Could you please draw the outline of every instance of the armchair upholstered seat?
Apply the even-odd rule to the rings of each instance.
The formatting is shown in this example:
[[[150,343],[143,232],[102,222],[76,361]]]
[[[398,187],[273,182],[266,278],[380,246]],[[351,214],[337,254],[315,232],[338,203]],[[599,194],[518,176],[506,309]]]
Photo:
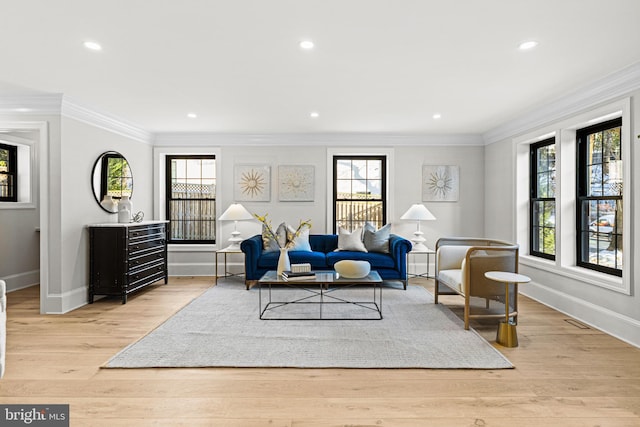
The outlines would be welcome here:
[[[486,278],[483,273],[493,271],[518,272],[518,245],[498,240],[477,238],[448,237],[439,239],[436,244],[436,270],[434,300],[437,305],[439,294],[458,294],[464,297],[464,315],[465,329],[469,329],[469,319],[476,317],[483,317],[504,318],[505,314],[504,308],[499,311],[490,311],[490,301],[497,301],[509,305],[510,313],[515,319],[517,315],[517,284],[509,284],[510,301],[505,301],[505,285]],[[479,312],[471,313],[471,298],[480,298],[485,300],[485,307]]]

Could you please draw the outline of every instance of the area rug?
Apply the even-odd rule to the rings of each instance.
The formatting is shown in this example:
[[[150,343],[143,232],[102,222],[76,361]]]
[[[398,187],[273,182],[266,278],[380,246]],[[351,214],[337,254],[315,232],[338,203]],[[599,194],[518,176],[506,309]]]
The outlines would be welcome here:
[[[284,367],[307,368],[431,368],[454,369],[497,369],[514,368],[511,363],[474,330],[464,330],[463,322],[442,304],[434,305],[432,295],[421,286],[409,286],[405,291],[401,288],[383,287],[382,320],[259,320],[258,289],[248,291],[236,284],[220,284],[209,289],[149,334],[122,350],[107,362],[104,368],[201,367]],[[315,310],[318,306],[308,305],[295,308],[301,310]],[[370,292],[366,289],[352,289],[344,292]],[[358,299],[365,297],[360,295],[346,295]],[[302,292],[295,290],[283,290],[280,292]]]

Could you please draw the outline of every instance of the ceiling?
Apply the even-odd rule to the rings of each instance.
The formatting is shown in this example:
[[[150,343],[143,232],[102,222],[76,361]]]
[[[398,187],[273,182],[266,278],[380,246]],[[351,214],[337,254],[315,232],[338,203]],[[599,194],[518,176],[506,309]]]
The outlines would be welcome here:
[[[59,92],[81,104],[122,119],[151,132],[292,133],[337,133],[370,132],[442,134],[482,134],[526,112],[640,60],[640,1],[636,0],[279,0],[0,0],[3,20],[0,30],[0,97]],[[540,44],[527,52],[518,49],[519,43],[533,39]],[[90,51],[82,45],[87,39],[101,43],[102,51]],[[304,51],[298,44],[305,39],[313,40],[316,48]],[[188,118],[187,113],[196,113],[198,118]],[[309,117],[312,111],[318,112],[318,118]]]

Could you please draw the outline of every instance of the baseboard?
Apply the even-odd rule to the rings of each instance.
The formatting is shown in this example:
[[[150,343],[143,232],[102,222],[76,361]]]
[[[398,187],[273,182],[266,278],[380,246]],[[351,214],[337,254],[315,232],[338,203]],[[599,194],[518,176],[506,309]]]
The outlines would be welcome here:
[[[45,314],[63,314],[84,306],[88,303],[88,288],[84,287],[59,294],[50,294],[45,297],[45,302],[44,306]]]
[[[211,263],[168,263],[168,272],[170,276],[214,276],[215,272],[215,266]],[[233,271],[244,271],[244,264],[240,263],[233,263],[229,262],[226,269]]]
[[[560,312],[570,316],[588,325],[639,348],[640,348],[640,321],[621,314],[609,309],[602,307],[567,294],[547,287],[534,282],[531,282],[525,286],[520,287],[520,293],[540,303]]]
[[[36,285],[40,283],[40,270],[35,270],[26,272],[12,275],[0,278],[6,282],[7,293],[30,287]]]

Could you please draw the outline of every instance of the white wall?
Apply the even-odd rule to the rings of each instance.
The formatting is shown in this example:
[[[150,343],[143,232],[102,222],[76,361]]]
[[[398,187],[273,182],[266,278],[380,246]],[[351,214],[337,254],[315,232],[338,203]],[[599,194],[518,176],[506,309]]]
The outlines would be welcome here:
[[[49,278],[46,313],[63,313],[87,303],[88,295],[88,235],[86,224],[116,221],[115,215],[106,213],[96,202],[91,186],[92,168],[97,158],[105,151],[118,151],[127,159],[132,169],[134,180],[134,190],[132,198],[135,211],[143,210],[151,218],[153,194],[152,177],[152,146],[130,138],[63,116],[61,120],[61,142],[51,144],[49,154],[50,158],[49,191],[50,206],[49,249]]]
[[[173,150],[169,145],[177,146],[188,152],[207,152],[216,153],[218,161],[217,207],[219,216],[234,201],[233,188],[234,164],[268,164],[271,168],[271,200],[267,202],[241,202],[250,212],[263,215],[267,212],[274,226],[284,221],[296,226],[300,220],[311,219],[313,235],[333,232],[328,224],[328,203],[331,196],[330,156],[336,152],[385,154],[389,155],[389,173],[390,177],[388,218],[393,224],[393,232],[411,238],[416,228],[416,223],[399,220],[400,216],[414,203],[421,203],[422,164],[460,165],[460,198],[458,202],[439,202],[425,203],[438,219],[421,224],[428,246],[433,247],[438,238],[447,235],[484,236],[483,183],[484,177],[483,146],[469,144],[469,138],[450,138],[447,142],[448,146],[435,145],[430,137],[416,137],[410,145],[384,145],[384,136],[371,136],[368,144],[367,138],[354,139],[354,146],[349,146],[349,137],[317,136],[297,136],[295,145],[290,143],[291,136],[270,136],[268,146],[255,145],[249,137],[245,142],[234,136],[226,140],[224,136],[203,136],[198,145],[190,150],[184,147],[193,142],[188,137],[174,134],[169,138],[161,138],[154,150],[154,164],[157,171],[163,168],[163,159],[160,154]],[[234,223],[219,223],[218,244],[207,247],[172,245],[169,249],[169,275],[214,275],[214,249],[226,247]],[[311,202],[278,202],[278,165],[313,165],[315,169],[315,199]],[[260,222],[238,222],[238,229],[245,238],[261,232]],[[164,218],[164,205],[158,202],[164,198],[163,190],[156,188],[156,218]],[[230,257],[231,271],[242,271],[241,257]],[[163,180],[164,173],[156,172],[155,181]]]
[[[640,211],[637,207],[640,199],[640,169],[634,166],[640,164],[639,138],[640,106],[640,90],[635,89],[627,91],[602,84],[608,90],[600,92],[595,87],[583,94],[577,94],[518,119],[519,131],[510,136],[490,144],[485,148],[485,232],[513,241],[518,234],[516,216],[519,209],[515,202],[516,160],[515,144],[520,135],[538,132],[542,133],[571,121],[572,116],[590,114],[591,110],[603,108],[609,103],[621,102],[626,97],[631,96],[631,123],[623,122],[623,127],[631,127],[631,151],[622,155],[631,156],[630,181],[624,184],[633,190],[625,203],[631,206],[629,219],[624,221],[626,229],[631,232],[630,247],[625,247],[630,261],[624,280],[630,280],[630,294],[606,288],[610,280],[601,274],[588,271],[580,272],[578,267],[567,267],[535,260],[522,260],[520,271],[532,278],[532,283],[520,287],[522,293],[635,345],[640,347],[640,284],[637,279],[638,254],[640,250],[640,229],[635,226],[640,218]],[[560,241],[563,246],[574,247],[575,243],[572,238]],[[634,88],[640,87],[640,79],[636,79],[627,85]],[[544,110],[552,112],[546,121],[540,119],[545,116]],[[558,105],[573,106],[570,110],[563,111]],[[577,97],[583,97],[583,103],[570,102]],[[528,119],[533,125],[529,128],[523,125]],[[522,252],[527,253],[526,244]],[[589,97],[596,94],[590,102]]]
[[[9,134],[18,138],[14,142],[24,139],[28,140],[34,160],[32,167],[31,179],[34,184],[32,188],[31,201],[27,203],[16,203],[10,202],[0,203],[0,248],[0,279],[5,280],[7,284],[7,290],[11,291],[38,284],[40,280],[40,234],[38,230],[40,223],[40,209],[38,197],[38,165],[40,145],[40,135],[38,131],[30,130],[37,122],[44,123],[53,119],[55,129],[55,119],[50,116],[39,116],[31,115],[26,117],[17,113],[0,115],[0,129],[15,129],[20,132]]]

